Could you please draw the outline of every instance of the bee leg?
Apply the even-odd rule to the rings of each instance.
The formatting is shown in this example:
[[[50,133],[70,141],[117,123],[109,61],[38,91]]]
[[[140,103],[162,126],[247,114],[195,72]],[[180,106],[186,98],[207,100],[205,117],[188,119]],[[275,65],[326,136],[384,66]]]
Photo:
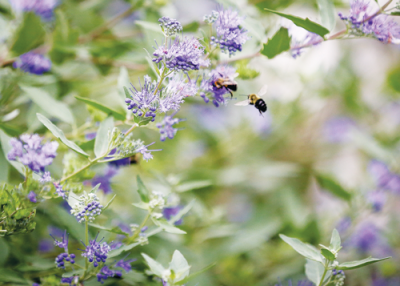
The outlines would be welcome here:
[[[259,110],[260,115],[263,117],[264,117],[261,111]]]
[[[229,92],[231,96],[231,100],[233,98],[233,94],[231,90],[229,88],[225,87],[228,92]]]

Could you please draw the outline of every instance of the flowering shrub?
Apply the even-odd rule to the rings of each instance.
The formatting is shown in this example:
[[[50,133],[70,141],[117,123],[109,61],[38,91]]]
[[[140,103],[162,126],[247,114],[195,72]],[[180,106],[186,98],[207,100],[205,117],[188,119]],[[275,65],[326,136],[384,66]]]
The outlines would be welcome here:
[[[267,1],[245,4],[206,5],[207,15],[189,14],[189,23],[179,11],[180,4],[160,1],[34,1],[12,0],[0,2],[0,99],[0,284],[11,285],[213,285],[305,285],[329,286],[378,284],[397,285],[399,270],[395,239],[398,220],[395,214],[400,192],[400,176],[397,162],[399,111],[393,99],[400,91],[397,67],[389,73],[383,98],[374,99],[368,92],[362,97],[357,71],[353,71],[347,54],[326,74],[320,69],[311,81],[304,61],[314,53],[305,54],[305,49],[314,46],[320,50],[330,46],[324,42],[340,39],[372,38],[381,42],[384,56],[397,52],[400,36],[400,26],[395,17],[400,14],[400,3],[351,0],[348,13],[337,13],[331,0],[318,0],[321,23],[281,12],[286,4]],[[231,107],[244,94],[244,102],[257,108],[261,95],[255,85],[273,84],[272,93],[263,99],[269,105],[268,112],[261,114],[253,107]],[[341,156],[351,149],[356,162],[351,162],[352,170],[345,170],[347,161],[335,170]],[[312,246],[327,238],[333,228],[330,245]],[[291,253],[286,243],[306,259],[306,264]],[[390,102],[390,110],[373,109],[372,105],[382,106]],[[336,17],[344,29],[334,32]],[[388,130],[380,129],[380,118]],[[295,72],[290,68],[300,61]],[[290,89],[293,83],[301,92]],[[291,75],[284,77],[280,68]],[[386,121],[394,122],[391,130]],[[177,14],[176,19],[164,15]]]

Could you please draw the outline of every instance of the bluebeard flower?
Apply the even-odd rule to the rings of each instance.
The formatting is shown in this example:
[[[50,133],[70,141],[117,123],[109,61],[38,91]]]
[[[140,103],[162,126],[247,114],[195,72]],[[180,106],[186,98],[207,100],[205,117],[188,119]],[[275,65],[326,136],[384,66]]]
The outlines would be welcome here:
[[[51,61],[42,55],[31,51],[20,56],[14,61],[13,66],[14,68],[18,68],[26,72],[33,73],[31,74],[41,75],[51,69]]]
[[[168,220],[169,220],[178,214],[182,208],[181,206],[176,206],[174,207],[167,207],[163,209],[163,216]],[[182,217],[181,219],[180,219],[173,224],[177,225],[181,225],[183,221]]]
[[[310,32],[306,31],[305,35],[304,35],[300,37],[298,35],[298,30],[302,28],[300,28],[296,26],[291,26],[290,31],[291,36],[292,34],[290,46],[291,52],[293,58],[296,58],[301,55],[302,52],[305,47],[308,47],[317,45],[324,41],[322,37],[317,34]]]
[[[65,231],[61,241],[59,241],[52,236],[50,233],[50,235],[54,240],[54,244],[59,247],[64,249],[65,252],[64,252],[60,254],[56,257],[55,262],[58,268],[65,268],[65,263],[64,261],[74,264],[75,262],[75,254],[69,254],[68,251],[68,236],[66,231]]]
[[[211,11],[213,12],[209,15],[205,15],[203,18],[203,21],[208,24],[212,24],[212,23],[216,22],[217,18],[218,20],[219,14],[217,11]]]
[[[58,6],[59,2],[58,0],[10,0],[12,7],[17,11],[22,11],[27,12],[31,11],[41,17],[44,21],[48,21],[52,19],[53,17],[53,10]]]
[[[51,172],[45,171],[43,175],[39,180],[39,182],[43,184],[49,182],[53,181],[52,180],[50,173]]]
[[[41,285],[37,283],[33,283],[32,286],[39,286]]]
[[[69,284],[71,286],[76,286],[79,281],[79,276],[73,276],[69,277],[65,277],[61,278],[60,283],[63,284]]]
[[[171,43],[169,43],[168,47],[162,46],[158,47],[153,54],[153,61],[157,63],[161,62],[164,58],[166,65],[166,67],[172,70],[176,71],[183,70],[181,71],[198,70],[201,66],[206,67],[210,65],[210,61],[207,59],[203,59],[204,55],[204,48],[196,38],[185,37],[182,39],[177,38]]]
[[[161,141],[165,141],[168,136],[169,139],[173,139],[178,130],[178,129],[173,127],[173,126],[183,120],[182,119],[174,118],[172,117],[176,114],[174,113],[175,114],[165,116],[162,122],[156,124],[156,126],[160,131],[160,135],[161,133],[160,139]]]
[[[33,203],[37,203],[37,196],[35,192],[34,191],[30,191],[28,195],[27,196],[28,199]]]
[[[214,24],[216,29],[217,37],[211,37],[211,40],[214,45],[218,45],[223,52],[227,52],[231,55],[238,51],[242,51],[242,45],[250,38],[247,34],[247,30],[241,27],[244,18],[239,16],[238,12],[231,9],[224,10],[221,6],[218,12],[218,17]]]
[[[7,155],[8,159],[14,161],[18,160],[23,164],[29,167],[32,171],[39,172],[44,172],[44,168],[52,163],[57,154],[56,151],[58,147],[58,142],[54,141],[45,143],[44,145],[41,144],[42,140],[40,136],[36,134],[30,135],[25,134],[20,136],[20,141],[16,138],[10,138],[10,144],[12,148]]]
[[[121,271],[116,270],[112,270],[107,267],[108,266],[103,266],[99,273],[97,274],[97,278],[98,282],[104,283],[104,281],[110,277],[121,277],[122,275]]]
[[[147,147],[152,145],[156,142],[154,142],[144,146],[142,146],[137,149],[136,150],[137,153],[141,153],[143,155],[143,159],[147,161],[154,158],[150,152],[159,151],[161,151],[161,149],[158,149],[148,150]]]
[[[108,252],[111,251],[111,247],[105,242],[102,242],[102,240],[98,242],[97,241],[97,235],[94,240],[90,240],[89,245],[86,246],[84,243],[85,248],[84,253],[83,251],[82,256],[87,258],[90,263],[94,262],[93,263],[93,266],[96,267],[99,265],[97,264],[101,262],[105,263],[106,261]]]
[[[91,184],[92,186],[93,187],[100,183],[100,185],[99,189],[103,190],[104,194],[107,194],[112,192],[111,185],[111,179],[118,173],[118,169],[112,166],[108,166],[105,171],[103,175],[97,175],[91,180]]]
[[[101,215],[100,214],[104,206],[100,204],[97,195],[93,193],[91,193],[87,194],[86,191],[84,194],[80,196],[78,200],[80,202],[76,204],[72,208],[71,212],[77,219],[79,223],[86,221],[93,222],[96,216]]]
[[[323,132],[324,136],[329,142],[336,143],[340,143],[348,141],[352,131],[354,130],[355,126],[355,124],[353,120],[347,117],[341,116],[340,117],[336,117],[332,118],[327,121],[326,122],[323,127]]]
[[[372,206],[375,212],[380,212],[382,209],[386,201],[386,195],[383,191],[377,190],[378,191],[369,192],[367,195],[367,200]]]
[[[62,185],[57,182],[53,182],[54,187],[55,185],[56,190],[55,194],[56,194],[60,197],[62,197],[65,201],[67,198],[67,194],[65,190],[64,190]]]
[[[391,172],[387,166],[382,162],[376,160],[372,160],[369,164],[368,169],[370,173],[373,177],[378,187],[392,192],[396,194],[400,194],[400,176]]]
[[[352,221],[350,217],[346,216],[347,217],[342,218],[338,223],[336,227],[336,228],[341,235],[343,235],[351,225],[352,223]]]
[[[41,239],[39,242],[38,247],[38,251],[42,253],[46,253],[52,251],[54,249],[54,245],[52,241],[49,239]]]
[[[158,20],[160,23],[160,25],[164,34],[168,37],[173,36],[179,33],[183,29],[181,24],[175,19],[174,19],[167,17],[163,17]]]
[[[207,104],[209,100],[208,96],[212,97],[213,104],[217,107],[222,104],[226,103],[224,95],[229,93],[229,90],[226,88],[219,88],[215,85],[215,81],[220,78],[226,78],[234,82],[234,78],[237,76],[236,69],[230,66],[224,65],[220,65],[213,70],[209,72],[208,76],[203,76],[203,79],[200,85],[200,90],[202,91],[201,95]]]
[[[127,272],[130,272],[132,269],[131,263],[137,260],[135,259],[131,259],[124,261],[124,259],[122,259],[118,261],[115,265],[115,267],[118,267],[123,269]]]

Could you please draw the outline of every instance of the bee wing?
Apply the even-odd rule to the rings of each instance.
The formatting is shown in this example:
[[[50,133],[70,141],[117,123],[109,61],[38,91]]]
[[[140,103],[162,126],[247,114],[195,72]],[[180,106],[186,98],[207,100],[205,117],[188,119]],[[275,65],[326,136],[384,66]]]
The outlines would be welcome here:
[[[264,85],[257,94],[257,95],[261,97],[261,96],[265,95],[268,89],[268,85]]]
[[[239,73],[235,73],[232,77],[233,78],[235,78],[239,76]]]
[[[249,100],[245,100],[240,102],[239,102],[234,105],[238,106],[245,106],[249,105]]]

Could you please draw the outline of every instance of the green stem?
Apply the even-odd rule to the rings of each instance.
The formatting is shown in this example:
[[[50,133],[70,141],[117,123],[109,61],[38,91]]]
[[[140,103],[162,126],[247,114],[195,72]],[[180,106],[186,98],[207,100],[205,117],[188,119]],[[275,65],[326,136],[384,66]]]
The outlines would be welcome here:
[[[140,126],[136,123],[134,123],[130,129],[125,133],[125,137],[126,136],[130,133],[137,127]],[[102,162],[108,162],[109,160],[105,161]],[[112,161],[115,159],[111,160]]]
[[[68,176],[60,180],[60,183],[62,183],[74,176],[78,174],[91,166],[101,159],[105,157],[100,157],[98,158],[97,158],[91,161],[86,165],[80,169],[76,171]]]
[[[85,244],[87,248],[89,245],[89,238],[88,223],[86,215],[85,218]],[[89,262],[87,256],[85,259],[85,264],[84,273],[80,279],[80,281],[84,281],[84,280],[87,275],[89,267]]]
[[[329,262],[326,262],[324,266],[325,269],[324,270],[323,274],[321,278],[321,280],[318,286],[322,286],[323,284],[324,279],[328,270],[327,263]]]
[[[136,240],[140,233],[142,228],[145,226],[151,215],[151,214],[150,210],[140,225],[136,230],[130,239],[133,243]]]

